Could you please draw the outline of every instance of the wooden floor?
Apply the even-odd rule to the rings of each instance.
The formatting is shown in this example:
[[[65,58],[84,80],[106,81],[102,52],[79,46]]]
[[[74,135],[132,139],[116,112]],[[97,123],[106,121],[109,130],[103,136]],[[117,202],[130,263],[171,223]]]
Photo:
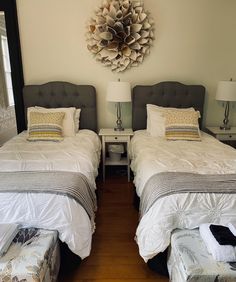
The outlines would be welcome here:
[[[76,282],[120,282],[125,281],[146,282],[167,282],[168,279],[151,271],[138,254],[138,249],[134,240],[134,236],[138,220],[138,214],[132,205],[133,195],[133,185],[127,182],[127,177],[121,176],[112,176],[107,179],[105,183],[98,182],[98,204],[99,206],[96,218],[96,231],[93,237],[92,251],[89,257],[82,261],[81,265],[74,271],[66,275],[61,274],[59,278],[60,282],[65,281]]]

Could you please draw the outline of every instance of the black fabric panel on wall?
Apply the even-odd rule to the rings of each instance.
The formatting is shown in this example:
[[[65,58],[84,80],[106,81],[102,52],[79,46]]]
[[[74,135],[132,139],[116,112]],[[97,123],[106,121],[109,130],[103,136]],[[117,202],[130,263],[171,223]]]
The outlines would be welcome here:
[[[22,92],[24,84],[23,70],[22,65],[21,51],[19,34],[17,14],[16,0],[0,0],[0,11],[4,12],[7,32],[7,36],[9,49],[9,53],[11,66],[11,70],[13,90],[14,96],[16,117],[17,127],[18,133],[26,129],[24,114],[23,96]]]

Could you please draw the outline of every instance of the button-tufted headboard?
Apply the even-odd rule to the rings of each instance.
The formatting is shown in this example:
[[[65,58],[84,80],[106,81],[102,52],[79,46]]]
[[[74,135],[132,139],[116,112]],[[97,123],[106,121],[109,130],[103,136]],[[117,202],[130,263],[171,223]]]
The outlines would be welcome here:
[[[96,97],[96,91],[94,87],[89,85],[76,85],[71,83],[65,82],[55,81],[40,85],[28,85],[24,87],[23,92],[24,105],[26,125],[27,123],[27,107],[38,106],[49,108],[68,107],[72,107],[81,108],[80,121],[80,129],[89,129],[97,132],[97,120]]]
[[[157,84],[150,86],[142,86],[138,85],[133,88],[132,97],[132,126],[133,130],[146,129],[146,121],[147,117],[146,104],[153,104],[166,107],[171,107],[182,108],[193,107],[201,113],[201,117],[203,114],[204,99],[205,93],[205,88],[200,85],[185,85],[181,83],[177,82],[169,81],[171,82],[161,82]],[[202,123],[202,119],[199,122],[201,128]]]

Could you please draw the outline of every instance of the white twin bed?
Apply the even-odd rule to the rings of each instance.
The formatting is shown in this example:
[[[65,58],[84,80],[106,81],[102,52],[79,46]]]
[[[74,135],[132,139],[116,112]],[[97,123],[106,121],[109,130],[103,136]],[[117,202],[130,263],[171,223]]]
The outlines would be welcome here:
[[[50,108],[67,108],[74,107],[81,110],[80,117],[79,130],[75,129],[77,133],[70,137],[65,137],[62,142],[40,141],[31,142],[27,140],[28,132],[24,131],[6,143],[0,150],[0,170],[2,174],[11,172],[35,172],[36,177],[40,177],[40,173],[45,172],[56,172],[81,173],[91,190],[90,194],[94,196],[92,201],[96,202],[95,195],[96,184],[95,179],[98,174],[98,169],[100,158],[101,143],[96,132],[97,127],[96,108],[96,93],[94,87],[87,85],[76,85],[65,82],[52,82],[42,85],[33,85],[24,87],[24,97],[25,115],[27,112],[27,108],[36,106]],[[83,259],[90,254],[91,247],[92,235],[95,229],[94,216],[90,217],[85,208],[78,201],[71,197],[56,193],[45,193],[38,191],[34,194],[31,190],[26,193],[1,191],[0,196],[0,216],[1,222],[18,223],[23,227],[32,227],[53,230],[57,230],[61,241],[66,243],[71,251]]]
[[[223,144],[211,136],[202,132],[202,142],[192,141],[167,141],[161,137],[153,137],[145,130],[140,130],[135,132],[131,142],[131,156],[132,160],[131,167],[134,172],[135,176],[134,182],[138,196],[141,196],[146,183],[154,174],[164,172],[187,172],[203,174],[232,174],[236,172],[236,150],[229,146]],[[192,229],[198,227],[201,223],[208,222],[212,222],[222,224],[226,224],[230,221],[236,222],[236,194],[206,193],[183,193],[166,196],[156,201],[145,215],[140,220],[136,233],[136,240],[139,246],[140,255],[147,261],[159,253],[164,251],[169,246],[171,233],[175,228],[186,229]]]
[[[66,197],[62,195],[38,193],[0,193],[0,217],[2,223],[17,222],[23,227],[32,227],[53,230],[57,230],[61,241],[66,242],[71,251],[78,255],[83,259],[89,255],[91,248],[92,235],[94,231],[94,221],[90,219],[83,207],[73,199]],[[30,142],[26,140],[28,133],[24,131],[6,143],[0,150],[0,172],[17,171],[62,171],[79,172],[85,175],[95,191],[96,187],[95,183],[95,179],[98,173],[97,169],[99,164],[101,147],[99,138],[92,130],[79,130],[75,137],[65,137],[64,141],[57,143],[48,141],[34,142]]]
[[[160,193],[162,189],[166,189],[165,185],[161,187],[157,185],[153,187],[150,193],[146,193],[148,185],[155,176],[158,181],[158,177],[165,175],[173,176],[172,183],[175,185],[174,173],[185,174],[193,173],[197,177],[203,178],[209,176],[221,179],[221,175],[232,177],[235,184],[236,162],[236,151],[231,147],[221,143],[211,136],[203,132],[200,133],[201,141],[188,141],[182,140],[170,141],[160,134],[150,134],[146,127],[150,129],[149,117],[146,109],[148,104],[161,106],[178,112],[178,108],[187,108],[198,111],[202,116],[203,112],[204,97],[205,91],[204,87],[196,85],[186,85],[176,82],[163,82],[152,86],[136,86],[133,91],[132,104],[133,102],[133,129],[135,133],[131,141],[131,146],[130,150],[131,158],[131,168],[134,174],[134,182],[137,194],[140,198],[141,210],[144,199],[147,203],[152,200],[153,194]],[[230,194],[223,190],[213,192],[203,187],[202,192],[189,191],[182,193],[178,193],[172,189],[172,192],[158,198],[149,207],[145,212],[141,213],[140,220],[136,233],[136,241],[138,245],[140,254],[145,261],[152,261],[167,249],[170,243],[171,232],[175,229],[191,229],[196,228],[203,223],[213,223],[226,224],[231,221],[236,222],[236,185],[233,184],[233,190]],[[154,123],[155,130],[159,132],[162,126],[160,116],[156,116]],[[159,271],[158,266],[153,268]],[[178,136],[178,130],[174,133]],[[201,127],[201,118],[199,123]]]

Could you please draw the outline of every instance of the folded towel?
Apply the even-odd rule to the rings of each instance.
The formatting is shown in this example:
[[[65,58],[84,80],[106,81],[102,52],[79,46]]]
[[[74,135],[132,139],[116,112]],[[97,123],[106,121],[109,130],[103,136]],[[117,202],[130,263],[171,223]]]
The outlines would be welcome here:
[[[0,224],[0,256],[1,256],[5,253],[6,253],[9,247],[17,233],[18,233],[19,229],[19,225],[17,224]]]
[[[215,238],[209,228],[210,224],[206,223],[207,224],[201,224],[199,228],[200,234],[202,238],[206,245],[208,252],[212,254],[213,258],[217,261],[228,262],[235,262],[236,260],[236,248],[230,245],[220,245]]]
[[[228,227],[220,225],[215,225],[211,224],[209,228],[215,238],[220,245],[229,245],[236,246],[236,238],[233,233],[232,233]]]
[[[227,224],[229,225],[228,226],[230,230],[233,234],[235,237],[236,235],[236,224],[231,222]]]

